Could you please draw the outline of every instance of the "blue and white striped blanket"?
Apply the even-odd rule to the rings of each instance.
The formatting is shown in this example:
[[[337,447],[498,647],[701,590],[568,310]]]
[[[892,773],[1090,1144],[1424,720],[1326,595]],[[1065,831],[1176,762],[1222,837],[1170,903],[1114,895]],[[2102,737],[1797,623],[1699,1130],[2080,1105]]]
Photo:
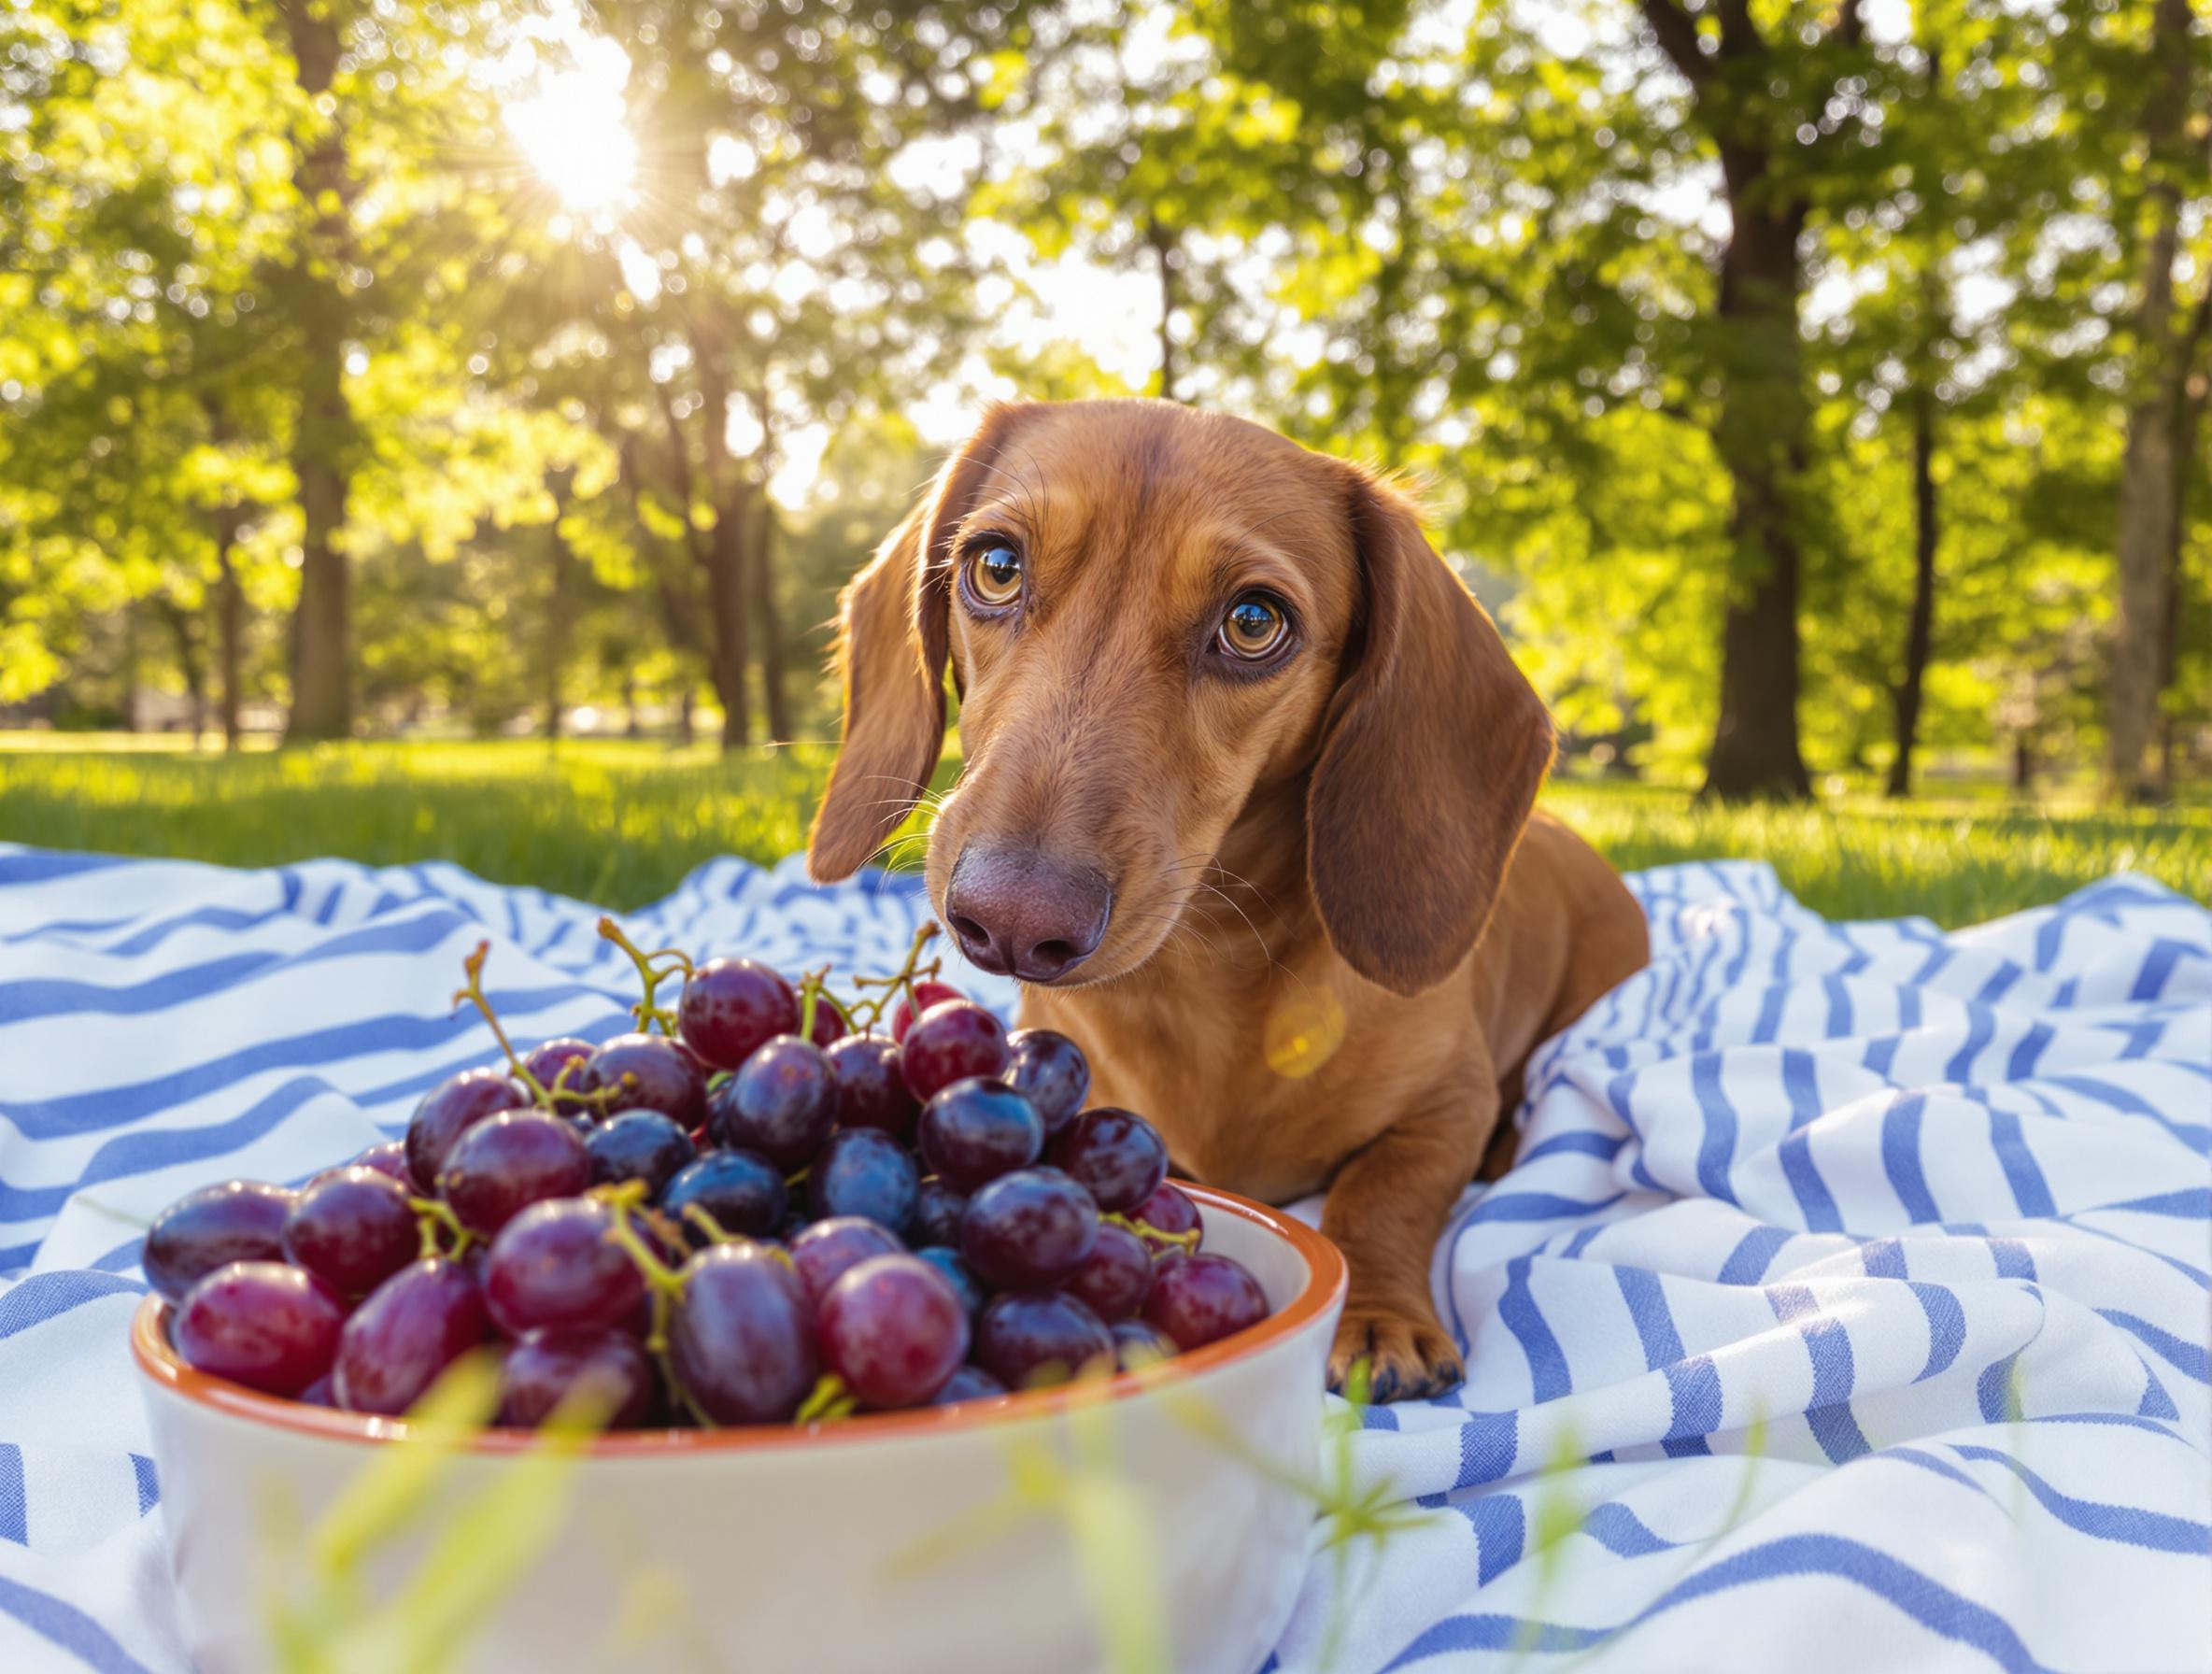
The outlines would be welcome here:
[[[1921,921],[1832,926],[1793,901],[1761,865],[1668,868],[1633,880],[1654,925],[1653,963],[1538,1055],[1520,1167],[1464,1203],[1436,1257],[1438,1295],[1468,1350],[1469,1383],[1454,1398],[1369,1411],[1355,1468],[1434,1513],[1340,1565],[1324,1553],[1271,1668],[1939,1669],[2166,1670],[2212,1664],[2212,914],[2145,881],[2118,877],[2051,907],[1950,936]],[[446,1005],[464,951],[490,934],[493,997],[519,1035],[605,1035],[623,1028],[628,970],[592,936],[594,909],[434,866],[379,872],[327,861],[261,873],[0,848],[0,1668],[181,1669],[160,1550],[159,1493],[123,1345],[143,1222],[188,1187],[234,1174],[292,1181],[400,1128],[419,1091],[491,1051],[482,1025]],[[891,963],[920,911],[903,879],[815,890],[795,871],[716,862],[633,924],[653,939],[800,962]]]

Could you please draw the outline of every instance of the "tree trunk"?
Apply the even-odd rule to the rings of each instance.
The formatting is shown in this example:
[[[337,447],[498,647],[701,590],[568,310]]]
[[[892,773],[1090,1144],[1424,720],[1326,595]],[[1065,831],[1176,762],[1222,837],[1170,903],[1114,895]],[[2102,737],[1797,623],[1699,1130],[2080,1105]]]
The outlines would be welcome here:
[[[1178,246],[1175,234],[1155,218],[1147,220],[1145,238],[1156,258],[1160,305],[1158,331],[1159,355],[1157,395],[1164,400],[1178,401],[1176,355],[1171,325],[1177,303],[1174,262]]]
[[[694,713],[695,690],[690,682],[687,681],[682,686],[679,696],[677,717],[677,737],[680,745],[687,747],[694,742],[696,729]]]
[[[193,751],[197,752],[205,727],[206,702],[206,668],[201,645],[195,632],[196,619],[192,615],[163,595],[156,603],[170,630],[188,695]]]
[[[346,459],[351,444],[351,418],[343,384],[347,307],[340,271],[346,261],[347,206],[351,198],[343,135],[333,120],[308,115],[319,127],[300,146],[292,178],[307,216],[292,261],[276,279],[283,308],[296,334],[297,413],[290,454],[304,521],[300,592],[291,628],[292,703],[286,740],[345,737],[352,724],[348,569],[342,543],[349,485]],[[341,46],[337,21],[301,0],[284,0],[280,7],[295,63],[298,85],[309,106],[331,90]]]
[[[694,556],[706,579],[708,632],[705,646],[709,675],[723,710],[722,745],[726,751],[744,747],[748,734],[747,649],[744,549],[750,504],[744,484],[724,488],[732,476],[726,435],[729,384],[714,349],[694,342],[705,403],[706,486],[716,522],[703,537],[689,522],[689,509],[697,503],[687,444],[680,421],[664,388],[659,390],[680,492],[686,508],[688,538]]]
[[[2177,679],[2182,616],[2183,554],[2186,542],[2189,495],[2199,461],[2199,439],[2204,413],[2212,397],[2212,365],[2205,357],[2212,345],[2212,274],[2207,275],[2178,356],[2182,370],[2175,425],[2177,462],[2175,477],[2166,571],[2165,627],[2159,674],[2160,693],[2171,690]],[[2162,713],[2158,743],[2157,787],[2162,797],[2171,797],[2176,778],[2176,719],[2170,710]]]
[[[139,607],[136,600],[124,603],[122,612],[121,725],[125,732],[135,733],[140,731],[139,689],[141,682],[141,659],[139,636]]]
[[[759,494],[749,546],[748,575],[751,585],[751,608],[758,636],[759,669],[770,742],[777,744],[790,743],[795,734],[788,705],[779,614],[774,598],[774,540],[777,531],[774,506],[764,490]]]
[[[2156,732],[2167,598],[2166,573],[2176,511],[2175,480],[2179,469],[2177,427],[2183,375],[2174,321],[2173,268],[2179,238],[2191,44],[2190,0],[2158,0],[2148,67],[2156,79],[2145,101],[2143,130],[2151,175],[2146,211],[2154,223],[2144,248],[2134,326],[2134,379],[2116,525],[2117,598],[2107,702],[2108,790],[2116,798],[2152,801],[2158,788],[2147,753]]]
[[[235,508],[220,508],[213,515],[219,573],[216,594],[220,717],[227,751],[236,751],[240,743],[240,724],[243,597],[232,557],[243,518]]]
[[[1704,794],[1724,799],[1808,797],[1811,787],[1798,745],[1800,660],[1798,608],[1801,560],[1791,498],[1802,462],[1804,404],[1797,313],[1800,269],[1796,242],[1805,213],[1802,204],[1772,206],[1762,190],[1764,159],[1723,147],[1734,226],[1721,273],[1717,325],[1724,384],[1716,444],[1732,482],[1730,590],[1723,626],[1720,717],[1707,764]]]
[[[1934,396],[1922,368],[1913,397],[1913,464],[1915,560],[1914,589],[1907,626],[1902,675],[1893,693],[1896,747],[1889,771],[1886,792],[1893,799],[1905,799],[1912,793],[1913,765],[1926,669],[1931,650],[1936,557],[1940,538],[1937,494],[1933,473],[1935,447]]]
[[[2013,744],[2010,787],[2014,794],[2025,796],[2032,788],[2035,768],[2035,756],[2032,739],[2024,730],[2015,734]]]
[[[549,745],[560,739],[562,720],[562,664],[570,630],[570,578],[575,561],[556,523],[548,529],[550,574],[541,647],[542,666],[543,731]]]

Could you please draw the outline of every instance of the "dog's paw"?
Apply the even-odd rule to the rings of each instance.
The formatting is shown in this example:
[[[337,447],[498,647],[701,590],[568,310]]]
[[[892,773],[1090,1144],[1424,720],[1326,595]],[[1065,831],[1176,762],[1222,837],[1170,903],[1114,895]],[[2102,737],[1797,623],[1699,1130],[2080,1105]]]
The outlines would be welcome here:
[[[1354,1303],[1347,1308],[1338,1328],[1327,1369],[1329,1389],[1341,1393],[1354,1365],[1364,1358],[1368,1366],[1368,1399],[1377,1403],[1442,1395],[1464,1381],[1464,1365],[1456,1345],[1433,1319],[1413,1317],[1399,1310]]]

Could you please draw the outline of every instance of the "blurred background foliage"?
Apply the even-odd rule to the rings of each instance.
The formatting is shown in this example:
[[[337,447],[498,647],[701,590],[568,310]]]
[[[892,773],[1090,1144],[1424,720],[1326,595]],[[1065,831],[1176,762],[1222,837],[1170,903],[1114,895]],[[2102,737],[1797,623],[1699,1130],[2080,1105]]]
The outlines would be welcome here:
[[[833,738],[835,696],[819,676],[834,593],[990,398],[1146,392],[1240,412],[1421,484],[1441,545],[1496,610],[1570,733],[1571,767],[1749,795],[1914,788],[1918,765],[2164,798],[2212,761],[2212,502],[2203,416],[2212,380],[2212,28],[2188,0],[1286,0],[1280,4],[900,0],[0,0],[0,723],[338,737],[597,731],[745,743]]]

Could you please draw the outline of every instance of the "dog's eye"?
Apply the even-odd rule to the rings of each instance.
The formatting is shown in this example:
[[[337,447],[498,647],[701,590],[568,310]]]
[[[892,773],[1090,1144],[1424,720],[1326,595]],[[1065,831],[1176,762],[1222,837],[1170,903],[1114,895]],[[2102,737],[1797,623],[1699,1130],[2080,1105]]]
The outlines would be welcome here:
[[[1022,592],[1023,572],[1019,552],[1004,540],[985,540],[972,548],[966,559],[964,575],[967,589],[975,603],[989,611],[1012,605]]]
[[[1227,654],[1245,661],[1263,660],[1280,649],[1289,635],[1290,622],[1283,606],[1266,593],[1248,592],[1236,599],[1226,613],[1217,634],[1217,643]]]

